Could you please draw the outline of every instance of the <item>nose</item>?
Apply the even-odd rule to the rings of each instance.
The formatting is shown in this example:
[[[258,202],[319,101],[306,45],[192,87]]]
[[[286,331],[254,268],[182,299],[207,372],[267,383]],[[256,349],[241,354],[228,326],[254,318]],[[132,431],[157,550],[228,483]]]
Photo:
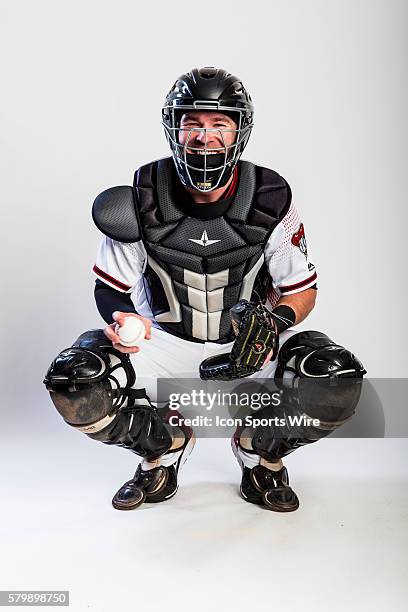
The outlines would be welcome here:
[[[195,143],[205,147],[218,147],[222,146],[219,139],[219,135],[217,131],[213,131],[208,128],[202,130],[193,132],[193,136]]]
[[[194,139],[198,142],[204,144],[208,143],[211,139],[211,133],[203,129],[204,130],[198,130],[194,132],[193,133]]]

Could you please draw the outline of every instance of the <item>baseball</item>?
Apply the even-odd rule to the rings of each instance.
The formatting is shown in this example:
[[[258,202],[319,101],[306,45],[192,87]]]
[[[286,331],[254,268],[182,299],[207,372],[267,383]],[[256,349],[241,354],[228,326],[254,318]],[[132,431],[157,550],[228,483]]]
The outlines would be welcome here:
[[[146,331],[145,327],[142,321],[136,317],[130,316],[125,317],[125,322],[123,326],[116,325],[115,332],[119,335],[122,345],[129,347],[137,346],[144,339]]]

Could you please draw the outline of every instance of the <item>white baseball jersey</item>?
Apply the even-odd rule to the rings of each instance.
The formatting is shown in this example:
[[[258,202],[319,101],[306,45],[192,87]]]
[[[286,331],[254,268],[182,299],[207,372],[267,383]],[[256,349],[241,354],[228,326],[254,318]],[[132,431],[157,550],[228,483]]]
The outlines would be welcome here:
[[[274,307],[281,296],[297,293],[315,285],[317,276],[315,267],[310,261],[310,253],[308,252],[303,224],[295,207],[292,203],[286,214],[273,231],[264,249],[265,262],[268,268],[271,278],[271,289],[268,295],[268,302],[270,307]],[[104,283],[119,291],[132,294],[132,300],[138,313],[149,318],[153,318],[149,303],[147,289],[143,280],[143,275],[147,262],[147,254],[142,241],[131,243],[123,243],[104,237],[101,243],[93,269],[93,273]]]

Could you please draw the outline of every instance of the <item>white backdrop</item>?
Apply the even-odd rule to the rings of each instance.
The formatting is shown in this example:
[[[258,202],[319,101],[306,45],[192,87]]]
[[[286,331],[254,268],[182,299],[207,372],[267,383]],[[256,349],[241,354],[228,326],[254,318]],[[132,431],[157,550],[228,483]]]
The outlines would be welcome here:
[[[175,587],[169,566],[186,577],[197,611],[231,606],[231,591],[248,579],[246,560],[257,560],[256,575],[268,592],[253,599],[253,583],[242,591],[234,610],[251,610],[280,599],[271,577],[285,590],[282,607],[290,612],[312,602],[315,610],[355,610],[360,597],[375,612],[392,605],[394,612],[406,609],[404,522],[407,440],[333,440],[304,449],[290,457],[302,510],[289,517],[273,516],[240,501],[236,492],[239,475],[230,452],[215,441],[202,447],[187,466],[187,485],[170,505],[125,516],[110,509],[110,496],[134,471],[136,456],[93,442],[62,424],[41,382],[51,359],[85,330],[103,325],[94,304],[92,266],[101,235],[91,222],[91,202],[99,192],[113,185],[130,184],[136,166],[169,154],[160,123],[161,102],[178,75],[196,66],[216,65],[240,76],[256,104],[255,127],[244,158],[279,171],[288,181],[305,224],[309,244],[319,276],[318,305],[303,326],[321,330],[356,353],[372,377],[403,377],[407,371],[406,297],[407,25],[408,4],[403,0],[225,0],[154,2],[90,0],[0,0],[1,113],[2,271],[2,474],[2,588],[71,588],[75,610],[113,610],[116,584],[128,603],[141,601],[145,612],[163,609]],[[187,595],[179,611],[191,607]],[[204,551],[199,566],[196,551]],[[369,570],[367,559],[378,560]]]

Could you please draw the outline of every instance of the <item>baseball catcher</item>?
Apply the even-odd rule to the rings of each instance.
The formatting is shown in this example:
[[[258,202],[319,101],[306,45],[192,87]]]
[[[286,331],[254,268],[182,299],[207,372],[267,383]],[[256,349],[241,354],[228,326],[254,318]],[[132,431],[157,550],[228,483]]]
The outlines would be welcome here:
[[[278,172],[241,159],[254,124],[254,109],[251,97],[239,78],[222,69],[206,67],[180,75],[167,94],[162,109],[162,125],[172,155],[143,165],[135,171],[133,185],[112,187],[97,195],[92,208],[93,219],[103,236],[94,267],[96,305],[107,326],[102,329],[86,331],[54,358],[44,381],[58,412],[70,426],[101,442],[126,448],[140,457],[135,474],[120,487],[112,501],[118,510],[131,510],[143,504],[168,501],[178,490],[180,469],[194,447],[195,438],[191,427],[185,426],[182,415],[157,396],[156,378],[201,378],[205,380],[228,381],[242,378],[275,380],[281,394],[280,415],[286,418],[294,412],[308,417],[296,431],[249,424],[237,428],[231,444],[242,471],[240,492],[244,500],[278,512],[296,511],[300,502],[290,485],[287,470],[282,461],[287,454],[326,435],[352,417],[358,401],[364,369],[355,355],[320,332],[291,329],[303,321],[314,307],[317,290],[317,273],[306,242],[305,229],[293,200],[288,182]],[[140,325],[142,333],[138,342],[124,341]],[[317,390],[314,380],[329,384]],[[320,425],[308,425],[310,419],[318,419]]]

